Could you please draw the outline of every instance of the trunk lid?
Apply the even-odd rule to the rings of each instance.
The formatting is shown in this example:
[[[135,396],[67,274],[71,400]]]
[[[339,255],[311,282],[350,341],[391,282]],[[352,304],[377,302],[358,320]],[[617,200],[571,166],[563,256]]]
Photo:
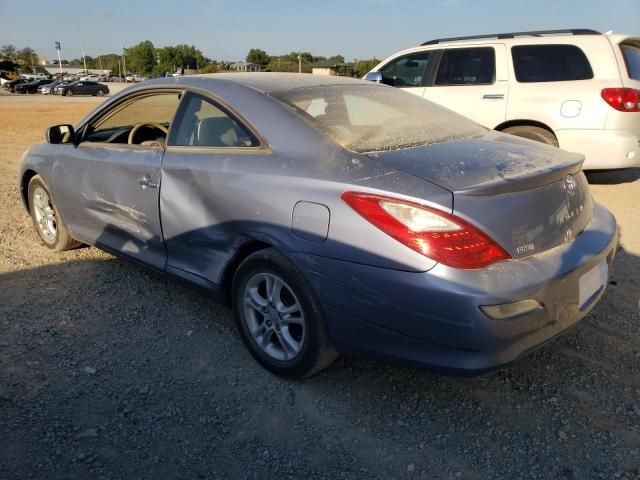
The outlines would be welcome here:
[[[585,229],[592,217],[592,201],[586,178],[580,169],[583,159],[581,155],[573,154],[545,145],[496,132],[491,132],[482,136],[410,149],[371,153],[367,154],[392,167],[420,177],[450,190],[454,196],[453,213],[476,225],[493,238],[516,259],[545,251],[572,240]]]

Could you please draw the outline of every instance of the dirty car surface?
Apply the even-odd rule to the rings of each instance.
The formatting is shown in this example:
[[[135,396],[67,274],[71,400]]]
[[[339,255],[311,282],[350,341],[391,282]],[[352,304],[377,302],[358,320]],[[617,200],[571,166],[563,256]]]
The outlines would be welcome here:
[[[578,155],[485,129],[445,109],[392,88],[352,79],[282,74],[227,74],[154,80],[126,89],[100,106],[76,126],[51,127],[47,143],[35,145],[26,154],[17,177],[24,201],[44,244],[58,251],[87,243],[202,287],[232,307],[242,338],[254,357],[265,367],[283,376],[306,377],[329,365],[339,352],[404,362],[449,372],[478,373],[508,363],[564,331],[586,315],[602,296],[617,242],[617,224],[610,212],[592,201]]]

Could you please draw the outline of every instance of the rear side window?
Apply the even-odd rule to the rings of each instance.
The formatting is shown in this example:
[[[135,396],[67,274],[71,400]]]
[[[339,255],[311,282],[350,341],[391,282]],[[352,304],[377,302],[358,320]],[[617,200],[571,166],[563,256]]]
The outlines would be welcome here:
[[[448,49],[444,51],[440,63],[436,77],[435,84],[440,86],[449,85],[471,85],[476,84],[481,85],[492,84],[495,80],[495,53],[493,47],[483,47],[479,48],[462,48]]]
[[[527,45],[515,46],[511,48],[516,80],[521,83],[566,81],[584,80],[593,78],[593,72],[588,60],[581,49],[573,45],[555,45]]]
[[[640,80],[640,41],[630,41],[628,42],[624,42],[620,44],[620,48],[623,54],[629,79]]]
[[[258,140],[246,129],[227,113],[211,101],[199,95],[189,93],[180,108],[168,144],[176,146],[225,147],[250,147],[259,145]]]
[[[422,52],[402,57],[391,62],[380,69],[382,76],[382,82],[388,85],[399,87],[413,87],[422,86],[424,82],[424,78],[430,59],[432,56],[431,52]]]

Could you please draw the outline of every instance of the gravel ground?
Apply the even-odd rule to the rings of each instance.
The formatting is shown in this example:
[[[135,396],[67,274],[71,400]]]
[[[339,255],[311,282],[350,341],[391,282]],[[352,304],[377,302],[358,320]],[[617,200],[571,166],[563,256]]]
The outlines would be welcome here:
[[[591,174],[595,197],[615,212],[622,226],[622,242],[606,297],[578,327],[515,364],[480,378],[453,378],[351,358],[340,358],[334,366],[303,383],[286,382],[267,373],[253,361],[237,334],[229,310],[184,287],[90,247],[55,255],[40,245],[19,200],[14,177],[23,150],[42,137],[45,125],[75,121],[98,102],[93,99],[0,96],[0,479],[190,479],[194,478],[445,479],[640,479],[640,319],[638,314],[640,285],[640,170]]]

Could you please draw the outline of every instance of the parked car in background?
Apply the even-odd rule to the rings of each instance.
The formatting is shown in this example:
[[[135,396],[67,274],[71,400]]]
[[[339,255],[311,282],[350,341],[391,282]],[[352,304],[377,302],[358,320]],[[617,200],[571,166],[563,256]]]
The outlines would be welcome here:
[[[365,78],[398,87],[463,114],[487,127],[581,153],[586,157],[583,169],[608,169],[640,166],[640,36],[601,34],[592,30],[554,30],[550,31],[506,33],[431,40],[419,46],[394,54],[377,65]]]
[[[56,87],[56,93],[66,96],[81,95],[103,96],[109,93],[109,89],[106,85],[95,82],[87,81],[76,81],[68,84]]]
[[[50,75],[47,73],[25,73],[21,75],[21,79],[22,78],[30,80],[42,80],[49,79]]]
[[[96,82],[100,81],[102,77],[100,75],[96,74],[89,74],[80,77],[79,80],[84,81],[91,81]]]
[[[450,372],[479,373],[514,360],[574,325],[596,305],[605,290],[618,239],[616,218],[593,200],[581,166],[584,156],[490,130],[444,108],[394,88],[345,77],[270,73],[240,74],[236,73],[151,80],[123,91],[88,114],[78,125],[57,125],[47,129],[47,142],[34,145],[25,155],[18,174],[19,191],[43,244],[58,252],[85,242],[207,289],[213,297],[232,306],[241,337],[255,358],[266,368],[283,376],[303,378],[332,363],[337,352],[391,359]]]
[[[15,93],[15,88],[16,86],[21,84],[28,83],[30,80],[23,78],[18,78],[20,79],[15,79],[5,83],[4,88],[8,90],[9,92],[14,93]]]
[[[59,87],[63,87],[72,82],[61,80],[57,80],[49,84],[39,87],[39,91],[41,88],[41,93],[45,94],[55,94],[55,89]]]
[[[107,81],[110,82],[124,82],[124,77],[116,75],[111,75],[113,76],[109,76]]]
[[[26,94],[33,94],[37,93],[38,87],[52,83],[52,81],[47,79],[43,79],[37,80],[30,81],[26,83],[22,83],[15,86],[15,93]]]

